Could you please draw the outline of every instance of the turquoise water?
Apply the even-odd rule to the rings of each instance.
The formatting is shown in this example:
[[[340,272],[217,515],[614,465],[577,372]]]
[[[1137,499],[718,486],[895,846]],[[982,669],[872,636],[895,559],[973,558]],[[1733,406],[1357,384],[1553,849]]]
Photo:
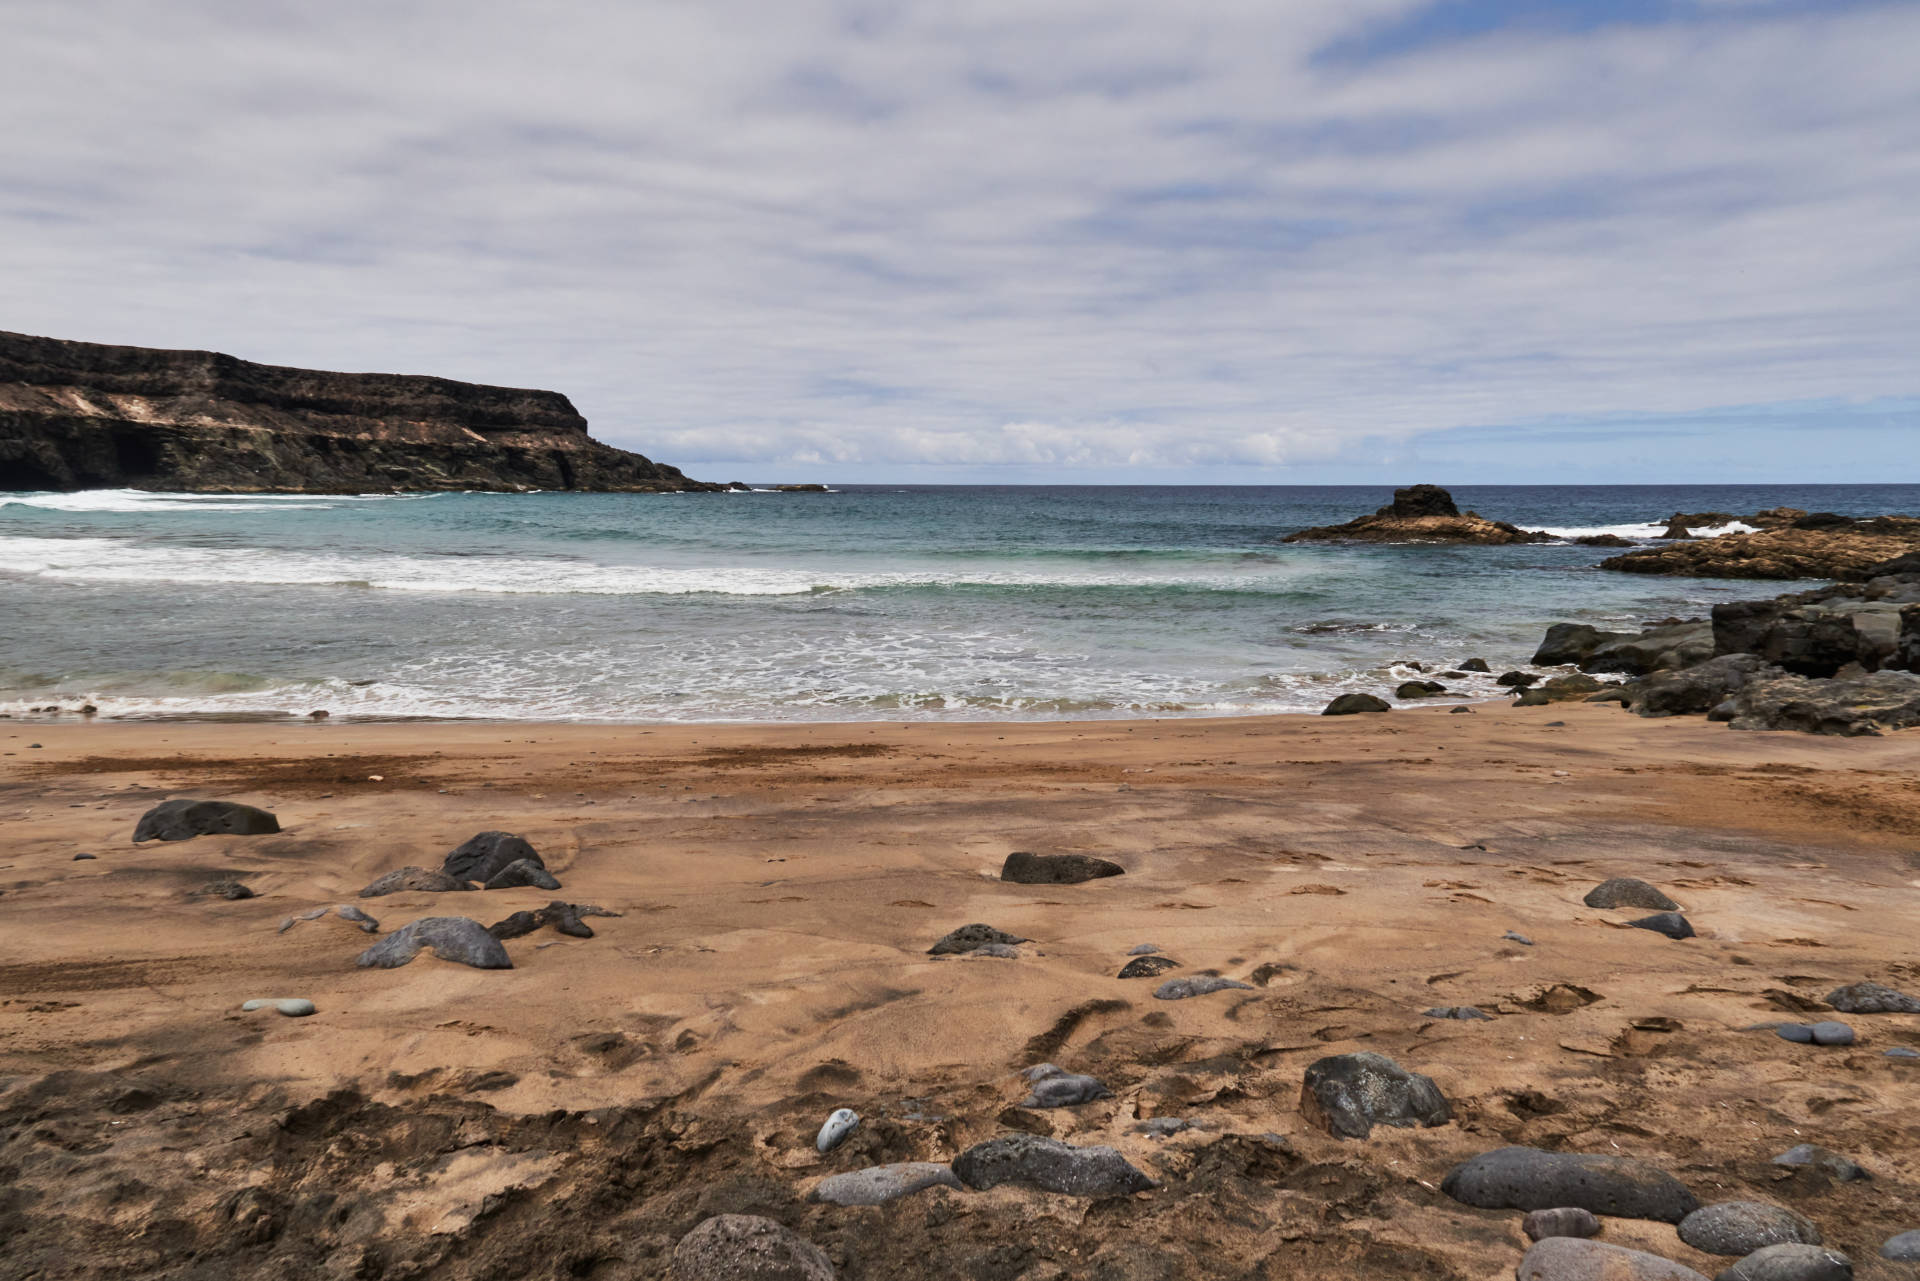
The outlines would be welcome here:
[[[856,487],[833,493],[689,495],[477,494],[351,498],[157,495],[125,491],[0,496],[0,712],[92,700],[105,715],[295,715],[326,707],[334,716],[659,720],[1017,718],[1313,711],[1343,690],[1388,691],[1417,661],[1442,666],[1480,655],[1498,671],[1525,662],[1547,623],[1568,618],[1616,626],[1703,612],[1717,601],[1778,593],[1790,585],[1631,577],[1594,568],[1610,552],[1564,544],[1495,548],[1280,545],[1286,532],[1367,512],[1391,498],[1389,487]],[[1920,510],[1919,486],[1456,487],[1462,509],[1568,534],[1608,530],[1650,540],[1667,512],[1788,505],[1853,514]],[[1495,695],[1484,679],[1452,682],[1464,698]]]

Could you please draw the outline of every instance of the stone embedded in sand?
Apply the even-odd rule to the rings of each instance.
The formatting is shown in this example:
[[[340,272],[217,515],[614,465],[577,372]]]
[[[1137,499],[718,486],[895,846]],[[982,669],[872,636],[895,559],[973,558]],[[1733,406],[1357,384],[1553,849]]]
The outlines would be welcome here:
[[[1448,692],[1447,687],[1439,681],[1416,681],[1402,682],[1396,689],[1394,697],[1404,700],[1420,699]]]
[[[1450,1106],[1432,1079],[1406,1070],[1385,1055],[1366,1051],[1322,1058],[1306,1068],[1300,1099],[1301,1113],[1313,1124],[1340,1138],[1367,1138],[1375,1124],[1407,1128],[1442,1126],[1451,1120]]]
[[[884,1204],[929,1188],[940,1186],[961,1190],[962,1185],[948,1164],[931,1162],[905,1162],[872,1167],[831,1176],[816,1186],[810,1194],[809,1200],[843,1206],[868,1206]]]
[[[1835,1182],[1846,1182],[1869,1180],[1872,1176],[1862,1167],[1844,1155],[1818,1145],[1802,1143],[1791,1148],[1772,1159],[1773,1164],[1793,1167],[1808,1166],[1824,1170]]]
[[[672,1277],[677,1281],[834,1281],[835,1272],[829,1259],[817,1246],[773,1220],[755,1215],[723,1214],[706,1219],[679,1241],[672,1254]]]
[[[355,924],[365,933],[378,933],[379,921],[355,906],[348,904],[336,906],[335,911],[338,916]]]
[[[511,960],[500,942],[475,920],[459,917],[429,917],[416,920],[388,935],[358,957],[355,964],[361,967],[394,968],[408,964],[422,948],[429,948],[441,959],[484,969],[513,969]]]
[[[1880,1251],[1881,1256],[1889,1260],[1905,1262],[1920,1262],[1920,1230],[1910,1230],[1893,1236],[1884,1242]]]
[[[1850,1258],[1838,1251],[1811,1244],[1783,1243],[1760,1248],[1716,1275],[1715,1281],[1853,1281],[1853,1269]]]
[[[199,897],[216,897],[224,900],[235,901],[250,899],[256,896],[252,888],[237,880],[225,879],[209,883],[196,892]]]
[[[488,933],[498,940],[509,940],[533,933],[543,927],[544,921],[538,914],[529,910],[521,910],[511,914],[506,918],[487,927]]]
[[[1885,1051],[1885,1056],[1906,1059],[1920,1058],[1920,1052],[1908,1047],[1900,1046],[1891,1048]]]
[[[1805,1024],[1783,1023],[1774,1025],[1774,1031],[1779,1038],[1787,1041],[1804,1044],[1812,1043],[1813,1035],[1811,1027]]]
[[[1061,1194],[1092,1198],[1126,1195],[1156,1186],[1153,1180],[1126,1161],[1116,1149],[1104,1146],[1075,1147],[1055,1139],[1019,1133],[978,1143],[959,1155],[951,1165],[960,1182],[979,1191],[1010,1183]]]
[[[1168,957],[1155,955],[1142,955],[1134,958],[1124,965],[1116,976],[1121,979],[1130,979],[1156,976],[1171,969],[1180,968],[1180,963]]]
[[[1634,878],[1616,877],[1604,881],[1586,894],[1583,899],[1584,905],[1595,908],[1608,909],[1631,907],[1663,911],[1678,911],[1680,906],[1657,888],[1646,881]]]
[[[1629,1157],[1554,1152],[1512,1145],[1477,1156],[1454,1167],[1442,1182],[1442,1191],[1457,1201],[1480,1208],[1530,1210],[1573,1206],[1600,1215],[1677,1223],[1700,1207],[1694,1195],[1677,1179],[1649,1163]]]
[[[1384,700],[1366,693],[1349,693],[1336,696],[1321,713],[1326,716],[1386,712],[1391,711],[1391,705]]]
[[[1877,983],[1866,981],[1837,988],[1825,997],[1825,1003],[1842,1012],[1857,1014],[1890,1013],[1920,1013],[1920,1000]]]
[[[358,897],[379,897],[402,891],[437,892],[471,891],[473,887],[469,884],[440,872],[416,866],[406,866],[381,876],[358,892]]]
[[[1139,956],[1159,953],[1164,950],[1159,946],[1149,943],[1143,943],[1130,948],[1126,955],[1133,956]]]
[[[1704,1252],[1724,1256],[1742,1257],[1766,1246],[1787,1243],[1821,1245],[1823,1240],[1818,1229],[1809,1219],[1789,1209],[1755,1201],[1736,1200],[1705,1206],[1686,1216],[1678,1225],[1678,1234],[1685,1243]]]
[[[1157,987],[1152,995],[1159,1000],[1180,1000],[1224,990],[1235,989],[1254,990],[1251,984],[1216,976],[1196,976],[1169,980]]]
[[[1524,1234],[1533,1242],[1551,1238],[1588,1238],[1598,1235],[1602,1226],[1600,1220],[1589,1211],[1578,1207],[1557,1207],[1532,1211],[1527,1214],[1522,1225]]]
[[[253,835],[278,833],[281,829],[276,817],[263,809],[227,801],[176,799],[161,803],[146,812],[138,822],[133,838],[135,844],[155,839],[166,841],[186,840],[202,835]]]
[[[1836,1021],[1820,1021],[1809,1025],[1812,1043],[1825,1046],[1841,1046],[1853,1044],[1856,1038],[1854,1031],[1848,1024]]]
[[[1568,1237],[1548,1237],[1529,1248],[1516,1271],[1516,1281],[1707,1281],[1703,1274],[1657,1255],[1597,1241]]]
[[[1479,1020],[1491,1020],[1492,1017],[1477,1007],[1470,1006],[1433,1007],[1422,1011],[1423,1015],[1430,1018],[1468,1021]]]
[[[1007,857],[999,875],[1003,882],[1027,884],[1076,884],[1098,879],[1124,875],[1126,870],[1116,863],[1100,858],[1078,854],[1043,855],[1026,852],[1012,852]]]
[[[1112,1097],[1112,1092],[1098,1079],[1089,1075],[1069,1073],[1051,1064],[1041,1064],[1022,1073],[1031,1084],[1030,1094],[1019,1106],[1024,1108],[1043,1109],[1077,1106],[1088,1102]]]
[[[312,1001],[304,998],[255,998],[242,1003],[242,1010],[248,1012],[271,1007],[284,1016],[293,1017],[304,1017],[316,1013],[316,1006]]]
[[[1519,943],[1526,946],[1533,946],[1534,942],[1531,938],[1510,929],[1503,933],[1502,939]]]
[[[971,949],[961,954],[963,958],[1019,959],[1020,953],[1011,944],[987,943]]]
[[[1683,915],[1677,912],[1663,912],[1629,922],[1632,927],[1653,931],[1676,941],[1696,937],[1693,928]]]
[[[831,1151],[846,1139],[860,1123],[861,1118],[854,1109],[840,1108],[831,1113],[823,1124],[816,1138],[816,1150],[824,1154]]]
[[[1008,946],[1031,941],[1023,937],[1013,935],[984,924],[974,923],[957,928],[943,937],[927,952],[931,955],[944,955],[965,953],[990,944],[998,944]]]
[[[515,862],[526,860],[544,868],[544,862],[532,846],[520,836],[500,831],[485,831],[470,838],[446,856],[441,871],[456,880],[486,882]]]
[[[529,887],[550,891],[562,888],[561,883],[536,859],[519,859],[507,865],[485,881],[484,889],[489,890]]]

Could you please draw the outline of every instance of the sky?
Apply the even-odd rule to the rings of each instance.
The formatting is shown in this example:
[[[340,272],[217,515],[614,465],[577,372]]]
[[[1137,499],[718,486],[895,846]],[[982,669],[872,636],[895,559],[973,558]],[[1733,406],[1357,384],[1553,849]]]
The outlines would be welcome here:
[[[278,365],[414,373],[565,391],[601,438],[717,480],[1125,483],[1920,481],[1920,4],[1785,0],[901,0],[330,0],[0,0],[0,329],[142,346],[214,349]]]

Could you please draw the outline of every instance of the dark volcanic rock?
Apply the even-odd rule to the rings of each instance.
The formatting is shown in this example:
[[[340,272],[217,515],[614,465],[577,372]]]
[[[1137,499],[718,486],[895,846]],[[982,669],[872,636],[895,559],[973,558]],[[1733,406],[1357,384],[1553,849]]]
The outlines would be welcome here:
[[[133,837],[134,844],[151,840],[178,841],[205,835],[256,835],[277,833],[281,830],[276,817],[268,811],[228,801],[177,799],[161,803],[146,812],[138,822]]]
[[[1630,922],[1631,926],[1662,934],[1671,939],[1682,940],[1695,937],[1695,933],[1690,923],[1680,913],[1671,911],[1659,913]]]
[[[359,891],[359,897],[379,897],[402,891],[437,892],[471,891],[474,886],[443,873],[415,866],[407,866],[383,875]]]
[[[1603,632],[1588,624],[1572,623],[1551,624],[1531,661],[1536,666],[1554,666],[1566,664],[1578,664],[1607,642],[1629,639],[1636,634],[1621,632]]]
[[[1306,528],[1286,537],[1283,542],[1342,540],[1381,542],[1435,542],[1492,545],[1554,541],[1545,531],[1525,531],[1509,523],[1489,520],[1471,511],[1461,515],[1447,491],[1434,485],[1418,485],[1396,490],[1394,501],[1378,509],[1374,514],[1357,518],[1342,525]]]
[[[1500,686],[1523,689],[1535,684],[1542,678],[1536,674],[1516,670],[1512,670],[1501,674],[1496,679],[1496,684]]]
[[[1717,1274],[1713,1281],[1852,1281],[1854,1274],[1850,1259],[1842,1252],[1815,1245],[1784,1243],[1762,1247]]]
[[[459,881],[487,882],[514,863],[525,860],[544,868],[544,862],[531,845],[519,836],[499,831],[485,831],[470,838],[446,856],[441,871]]]
[[[957,928],[941,938],[927,953],[931,955],[957,954],[969,952],[986,945],[1002,945],[1009,946],[1030,941],[1023,937],[1013,935],[984,924],[974,923]]]
[[[350,493],[420,490],[569,490],[672,491],[720,488],[688,479],[677,470],[593,440],[572,404],[559,393],[474,385],[435,377],[336,373],[262,365],[215,353],[100,345],[0,332],[0,491],[111,488],[228,492],[283,491]]]
[[[1887,1239],[1883,1244],[1880,1251],[1881,1256],[1889,1260],[1907,1262],[1920,1262],[1920,1230],[1910,1230],[1898,1234]]]
[[[1602,1226],[1598,1218],[1588,1210],[1576,1207],[1558,1207],[1531,1211],[1526,1215],[1522,1225],[1524,1234],[1532,1241],[1558,1237],[1589,1238],[1598,1235]]]
[[[1625,552],[1600,562],[1603,569],[1637,573],[1770,580],[1813,579],[1864,580],[1876,565],[1920,548],[1920,518],[1882,517],[1834,527],[1805,528],[1795,525],[1746,533],[1735,533]]]
[[[1586,906],[1604,909],[1631,907],[1676,912],[1680,906],[1651,884],[1635,878],[1610,878],[1588,892],[1582,900]]]
[[[1602,683],[1593,677],[1585,674],[1569,674],[1550,678],[1541,686],[1524,690],[1513,706],[1539,706],[1560,702],[1581,701],[1602,689]]]
[[[834,1281],[836,1273],[829,1259],[817,1246],[773,1220],[754,1215],[722,1214],[704,1220],[677,1243],[671,1259],[673,1281]]]
[[[1365,1051],[1319,1059],[1305,1070],[1300,1105],[1303,1115],[1312,1123],[1339,1138],[1366,1138],[1375,1125],[1405,1127],[1445,1125],[1451,1118],[1451,1107],[1431,1078],[1407,1071],[1387,1056]]]
[[[225,900],[234,901],[254,898],[256,892],[239,880],[225,879],[212,882],[202,887],[198,894],[204,897],[217,897]]]
[[[1538,1242],[1527,1251],[1515,1273],[1516,1281],[1708,1281],[1701,1273],[1659,1256],[1599,1241],[1565,1237],[1549,1237]]]
[[[1477,1156],[1453,1168],[1442,1183],[1442,1191],[1462,1203],[1480,1208],[1530,1210],[1572,1206],[1605,1216],[1656,1220],[1676,1224],[1700,1207],[1696,1197],[1677,1179],[1646,1162],[1626,1157],[1542,1151],[1524,1147],[1506,1147]]]
[[[1880,599],[1816,592],[1756,601],[1727,602],[1714,606],[1712,623],[1715,651],[1720,654],[1752,654],[1797,676],[1830,677],[1854,663],[1868,671],[1899,665],[1895,660],[1902,638],[1906,591],[1890,591]]]
[[[1471,673],[1490,673],[1490,668],[1487,662],[1483,659],[1477,657],[1466,660],[1459,665],[1461,671]]]
[[[1627,706],[1638,715],[1650,717],[1707,713],[1737,694],[1753,681],[1767,679],[1780,675],[1779,669],[1771,667],[1761,658],[1747,653],[1716,657],[1686,669],[1656,672],[1631,683],[1622,692]]]
[[[408,964],[422,948],[429,948],[441,959],[484,969],[509,969],[512,963],[501,943],[476,921],[461,917],[430,917],[419,919],[391,933],[360,955],[355,963],[362,968],[394,968]]]
[[[1874,982],[1864,981],[1835,989],[1824,997],[1825,1003],[1842,1012],[1855,1014],[1898,1013],[1909,1014],[1920,1013],[1920,1000],[1908,995]]]
[[[1406,518],[1437,517],[1459,517],[1460,513],[1450,493],[1442,487],[1423,483],[1395,490],[1393,501],[1379,510],[1377,514]]]
[[[1808,1166],[1822,1170],[1836,1182],[1848,1182],[1868,1180],[1873,1176],[1850,1158],[1821,1146],[1812,1144],[1798,1144],[1772,1159],[1773,1164],[1793,1167]]]
[[[1613,534],[1598,534],[1574,537],[1570,541],[1578,545],[1607,548],[1630,548],[1636,546],[1634,540]]]
[[[1391,710],[1391,704],[1373,695],[1362,693],[1349,693],[1337,696],[1323,710],[1322,715],[1338,715],[1385,712]]]
[[[1816,1226],[1802,1215],[1786,1208],[1753,1201],[1729,1201],[1706,1206],[1690,1214],[1679,1223],[1678,1232],[1682,1241],[1704,1252],[1723,1256],[1742,1257],[1766,1246],[1787,1243],[1821,1245],[1823,1240]]]
[[[1445,685],[1436,681],[1408,681],[1397,687],[1395,697],[1403,700],[1423,698],[1448,692]]]
[[[1078,854],[1045,855],[1014,851],[1007,856],[1000,873],[1001,881],[1026,884],[1077,884],[1096,879],[1125,875],[1125,869],[1116,863],[1095,857]]]
[[[1175,968],[1180,968],[1180,963],[1168,957],[1156,955],[1145,955],[1134,958],[1125,964],[1116,977],[1122,979],[1153,977]]]
[[[1154,1187],[1154,1181],[1125,1160],[1117,1150],[1103,1146],[1075,1147],[1055,1139],[1017,1133],[986,1141],[967,1149],[951,1163],[955,1175],[970,1188],[983,1191],[1004,1184],[1027,1186],[1054,1193],[1091,1198],[1127,1195]]]
[[[508,864],[486,880],[484,888],[490,890],[524,887],[531,887],[550,891],[562,888],[561,883],[536,858],[522,858]]]
[[[1581,670],[1590,673],[1639,675],[1691,667],[1714,657],[1716,643],[1712,624],[1705,620],[1675,620],[1653,626],[1639,633],[1600,642],[1579,663]]]
[[[1732,697],[1731,727],[1738,730],[1789,730],[1835,736],[1871,736],[1920,725],[1920,675],[1901,671],[1882,671],[1852,678],[1823,680],[1787,675],[1750,682]]]

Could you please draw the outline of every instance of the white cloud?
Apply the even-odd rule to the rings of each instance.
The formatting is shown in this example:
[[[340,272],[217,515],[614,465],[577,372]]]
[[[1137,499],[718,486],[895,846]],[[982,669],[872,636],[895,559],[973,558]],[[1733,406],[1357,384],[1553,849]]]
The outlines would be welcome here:
[[[891,4],[837,2],[334,4],[14,0],[1,20],[11,55],[0,103],[22,127],[0,134],[0,327],[103,340],[216,348],[279,363],[414,371],[567,390],[604,437],[668,458],[817,466],[928,463],[1055,468],[1278,467],[1453,426],[1919,392],[1920,207],[1920,11],[1909,5],[1810,12],[1717,4],[1703,19],[1585,31],[1496,33],[1365,63],[1315,57],[1331,43],[1418,9],[1414,1]]]

